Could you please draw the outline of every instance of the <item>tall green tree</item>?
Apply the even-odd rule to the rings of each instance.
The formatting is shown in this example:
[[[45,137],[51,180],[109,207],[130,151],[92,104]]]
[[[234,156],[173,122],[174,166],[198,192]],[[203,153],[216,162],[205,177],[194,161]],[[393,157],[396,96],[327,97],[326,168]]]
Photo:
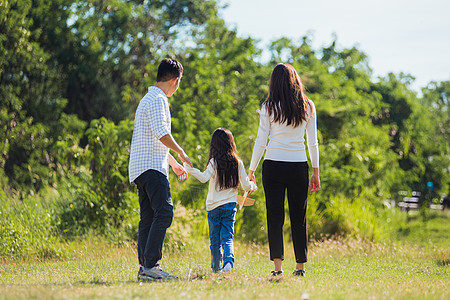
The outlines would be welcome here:
[[[141,97],[145,87],[154,79],[155,68],[161,59],[168,55],[174,55],[179,48],[177,44],[181,34],[189,32],[190,28],[200,25],[218,10],[214,1],[134,1],[112,0],[102,1],[86,0],[77,0],[58,8],[63,10],[66,16],[63,20],[66,24],[58,24],[51,18],[40,19],[40,26],[55,34],[56,40],[52,34],[43,35],[41,42],[48,50],[61,71],[64,87],[63,93],[68,100],[65,112],[77,114],[82,120],[90,121],[96,118],[105,117],[117,122],[132,115]]]
[[[15,189],[21,187],[29,191],[39,189],[42,185],[51,183],[55,178],[56,174],[50,170],[57,165],[52,150],[52,145],[59,139],[67,138],[74,135],[78,137],[83,125],[78,122],[76,117],[65,115],[62,111],[66,103],[60,92],[61,83],[59,74],[56,69],[52,68],[50,61],[51,55],[38,43],[44,28],[37,28],[31,15],[40,13],[45,15],[49,12],[41,9],[40,2],[23,0],[19,1],[0,1],[0,22],[0,95],[1,99],[0,112],[0,145],[2,154],[0,161],[3,175],[9,178],[9,186]],[[62,123],[62,119],[72,123]],[[70,128],[71,133],[66,132]]]
[[[155,68],[162,57],[173,54],[182,46],[177,42],[182,34],[188,34],[191,29],[199,26],[217,12],[217,4],[213,1],[113,1],[21,0],[0,2],[0,46],[1,112],[0,116],[2,157],[0,163],[11,184],[15,188],[28,186],[31,190],[55,179],[54,169],[65,161],[59,162],[53,146],[57,141],[70,140],[69,146],[78,144],[85,122],[79,122],[79,118],[87,121],[104,116],[116,122],[131,116],[147,86],[153,83]]]
[[[450,111],[449,107],[450,87],[450,81],[444,81],[442,82],[432,82],[422,89],[423,93],[423,97],[420,102],[420,109],[415,115],[413,121],[417,126],[416,135],[418,140],[417,145],[424,166],[424,170],[414,188],[428,194],[427,200],[431,200],[434,198],[439,201],[442,194],[450,194],[450,188]],[[432,188],[424,183],[432,182]]]

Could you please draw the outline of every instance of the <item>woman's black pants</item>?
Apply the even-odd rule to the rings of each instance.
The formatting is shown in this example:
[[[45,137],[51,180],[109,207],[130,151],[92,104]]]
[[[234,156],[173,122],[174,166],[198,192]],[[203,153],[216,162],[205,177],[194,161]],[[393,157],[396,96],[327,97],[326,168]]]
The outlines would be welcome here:
[[[284,205],[286,190],[288,201],[289,211],[295,257],[297,263],[303,263],[307,261],[307,247],[308,237],[306,219],[307,200],[309,179],[307,162],[287,162],[264,160],[262,168],[262,178],[266,201],[268,236],[271,260],[278,259],[284,259],[283,233],[283,227],[285,215]]]

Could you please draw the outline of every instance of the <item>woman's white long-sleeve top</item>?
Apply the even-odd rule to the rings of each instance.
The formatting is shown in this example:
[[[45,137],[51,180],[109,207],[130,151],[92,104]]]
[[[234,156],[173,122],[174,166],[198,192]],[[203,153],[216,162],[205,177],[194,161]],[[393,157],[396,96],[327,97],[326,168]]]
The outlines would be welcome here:
[[[196,178],[201,182],[204,183],[209,180],[209,189],[206,201],[206,208],[208,212],[224,204],[237,201],[237,197],[236,197],[238,193],[237,188],[233,188],[218,190],[216,184],[217,180],[215,164],[213,159],[211,159],[208,164],[206,170],[203,172],[195,168],[191,167],[185,163],[183,164],[187,172]],[[257,187],[255,183],[249,180],[243,162],[240,160],[238,160],[238,170],[239,180],[243,189],[246,191],[253,191],[257,189]]]
[[[303,122],[297,127],[295,127],[277,122],[273,122],[273,118],[269,116],[267,108],[263,104],[260,114],[260,120],[258,132],[253,151],[251,163],[249,169],[253,171],[257,168],[265,149],[266,150],[265,159],[268,160],[290,162],[305,162],[307,159],[304,136],[306,131],[308,149],[312,167],[319,168],[319,157],[317,133],[317,122],[315,104],[309,99],[307,112],[309,120]],[[267,143],[267,138],[270,141]]]

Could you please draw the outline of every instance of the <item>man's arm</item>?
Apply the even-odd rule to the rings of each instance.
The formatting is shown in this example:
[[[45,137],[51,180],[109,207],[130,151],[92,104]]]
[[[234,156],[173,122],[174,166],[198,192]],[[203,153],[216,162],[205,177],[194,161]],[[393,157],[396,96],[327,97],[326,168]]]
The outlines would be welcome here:
[[[179,154],[178,155],[178,156],[182,162],[185,162],[191,166],[192,166],[192,164],[189,158],[184,151],[176,142],[173,138],[171,134],[167,134],[160,138],[160,140],[165,146]],[[169,164],[170,162],[170,155],[169,157]],[[174,159],[173,156],[172,159]]]
[[[169,163],[172,168],[172,169],[178,177],[179,180],[182,181],[188,178],[188,174],[184,167],[178,163],[174,157],[169,153]]]

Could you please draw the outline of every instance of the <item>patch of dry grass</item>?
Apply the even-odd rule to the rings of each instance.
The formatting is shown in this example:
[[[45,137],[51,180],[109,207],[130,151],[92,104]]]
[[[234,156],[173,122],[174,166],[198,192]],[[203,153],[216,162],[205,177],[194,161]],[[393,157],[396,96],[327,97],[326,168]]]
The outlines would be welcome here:
[[[268,247],[263,245],[236,243],[235,248],[236,260],[234,270],[226,274],[215,274],[210,271],[208,241],[203,241],[182,250],[164,251],[163,266],[166,270],[179,276],[180,280],[173,282],[149,283],[136,283],[137,264],[135,244],[124,244],[118,248],[102,242],[92,241],[74,244],[67,260],[51,261],[6,262],[0,265],[0,299],[50,298],[77,299],[97,298],[132,299],[144,298],[159,299],[202,299],[206,298],[225,299],[254,299],[258,298],[291,299],[450,299],[450,293],[447,288],[450,283],[449,269],[450,247],[439,248],[414,246],[403,244],[392,244],[374,243],[362,240],[336,238],[336,239],[310,243],[309,259],[306,278],[295,277],[290,274],[295,266],[292,247],[286,242],[286,259],[284,263],[285,275],[276,279],[268,275],[273,267],[268,258]]]

